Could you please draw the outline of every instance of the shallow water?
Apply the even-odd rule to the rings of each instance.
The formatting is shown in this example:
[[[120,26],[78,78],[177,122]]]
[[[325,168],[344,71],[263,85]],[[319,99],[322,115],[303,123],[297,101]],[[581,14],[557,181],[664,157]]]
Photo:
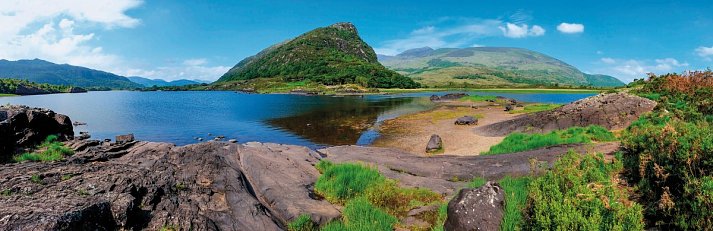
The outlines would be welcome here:
[[[355,144],[368,145],[379,135],[375,125],[382,121],[404,114],[428,109],[434,106],[426,98],[433,94],[443,95],[447,92],[431,93],[427,92],[391,95],[347,96],[340,97],[330,96],[310,96],[279,94],[247,94],[224,91],[161,92],[111,91],[99,92],[12,97],[0,97],[0,104],[21,104],[52,109],[56,112],[68,115],[73,120],[87,123],[88,125],[75,127],[75,132],[89,131],[93,139],[113,138],[117,135],[133,133],[138,140],[169,142],[181,145],[200,142],[196,138],[207,140],[219,135],[242,142],[257,141],[301,145],[316,148],[332,145]],[[487,92],[468,92],[484,95],[499,95],[527,102],[566,103],[593,95],[594,94],[549,94],[535,93],[522,94]]]

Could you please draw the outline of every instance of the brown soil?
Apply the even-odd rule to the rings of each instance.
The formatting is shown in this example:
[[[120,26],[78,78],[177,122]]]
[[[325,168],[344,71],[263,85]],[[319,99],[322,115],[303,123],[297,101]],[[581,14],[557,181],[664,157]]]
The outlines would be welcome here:
[[[444,102],[432,110],[406,115],[393,119],[385,121],[379,128],[381,135],[372,146],[396,148],[413,153],[425,153],[425,147],[431,135],[436,134],[442,138],[444,147],[443,154],[465,156],[478,155],[503,140],[505,136],[483,136],[475,133],[474,128],[507,120],[519,116],[505,112],[503,106],[486,103]],[[454,121],[459,117],[468,115],[473,116],[479,119],[478,125],[471,126],[461,125],[455,125]]]

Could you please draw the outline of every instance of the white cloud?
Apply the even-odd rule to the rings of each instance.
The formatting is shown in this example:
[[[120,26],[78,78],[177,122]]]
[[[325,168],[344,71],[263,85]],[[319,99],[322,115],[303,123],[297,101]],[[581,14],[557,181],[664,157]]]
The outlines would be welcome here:
[[[475,46],[478,44],[476,40],[480,38],[498,36],[504,36],[516,38],[531,36],[541,36],[545,34],[545,29],[537,25],[530,27],[525,24],[518,25],[511,23],[504,23],[503,21],[494,19],[448,19],[439,20],[436,24],[448,24],[446,25],[430,25],[414,30],[404,38],[395,39],[386,41],[374,49],[378,54],[391,55],[395,55],[408,49],[424,47],[426,46],[434,48]]]
[[[611,58],[605,57],[606,58],[601,58],[601,60],[603,63],[610,64],[614,64],[616,61],[615,60]]]
[[[583,24],[571,23],[565,23],[563,22],[557,26],[557,30],[563,33],[572,34],[576,33],[580,33],[584,32],[584,26]]]
[[[545,29],[538,25],[534,25],[530,27],[526,24],[519,24],[519,25],[511,23],[506,23],[506,25],[497,27],[502,31],[504,36],[512,38],[522,38],[530,36],[536,37],[537,36],[541,36],[545,34]]]
[[[228,71],[232,67],[224,66],[208,66],[208,60],[204,58],[200,58],[198,59],[191,59],[185,60],[179,64],[173,64],[150,69],[149,70],[143,69],[131,69],[121,72],[122,75],[129,76],[139,76],[154,79],[174,80],[183,79],[214,81]]]
[[[701,47],[696,48],[695,50],[696,54],[705,59],[709,61],[711,61],[711,57],[713,56],[713,46],[709,47],[699,46]]]
[[[626,82],[630,82],[634,79],[646,77],[646,73],[652,73],[661,74],[673,72],[680,72],[690,65],[685,62],[681,62],[673,58],[667,58],[651,60],[621,59],[616,59],[607,57],[600,59],[600,67],[594,72],[611,75],[617,77]]]

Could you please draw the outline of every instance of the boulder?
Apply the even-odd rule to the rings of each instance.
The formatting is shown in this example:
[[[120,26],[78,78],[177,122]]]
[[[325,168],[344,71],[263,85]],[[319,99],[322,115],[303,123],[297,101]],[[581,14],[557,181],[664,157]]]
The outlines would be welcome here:
[[[48,135],[57,135],[60,141],[72,139],[74,134],[72,122],[66,115],[58,114],[50,110],[37,108],[32,108],[25,106],[0,106],[0,162],[6,161],[18,150],[24,148],[33,147],[45,140]]]
[[[478,119],[471,116],[465,116],[458,118],[455,122],[456,125],[477,125],[478,121]]]
[[[514,106],[512,104],[508,104],[506,105],[505,106],[505,111],[510,111],[514,110]]]
[[[443,145],[441,137],[435,134],[433,134],[430,138],[428,143],[427,144],[426,148],[426,152],[435,152],[443,149]]]
[[[133,142],[135,139],[133,134],[128,134],[124,135],[119,135],[115,137],[115,140],[117,144],[121,144],[131,142]]]
[[[505,193],[498,183],[489,181],[484,185],[478,188],[472,189],[461,189],[459,193],[448,203],[447,214],[447,218],[444,225],[444,230],[452,231],[491,230],[499,230],[503,216]]]

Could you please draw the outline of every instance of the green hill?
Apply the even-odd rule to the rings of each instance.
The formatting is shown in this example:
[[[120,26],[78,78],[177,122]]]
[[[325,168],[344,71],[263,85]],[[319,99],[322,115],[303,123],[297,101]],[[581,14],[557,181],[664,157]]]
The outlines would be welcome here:
[[[469,85],[501,86],[550,85],[590,86],[624,86],[622,82],[614,77],[603,75],[592,75],[583,73],[573,66],[546,55],[525,49],[517,48],[493,47],[478,47],[457,49],[450,48],[433,49],[426,47],[406,51],[396,56],[380,56],[380,60],[386,67],[408,76],[421,83],[428,86]]]
[[[58,85],[73,86],[91,89],[130,89],[141,88],[142,86],[131,81],[125,77],[102,71],[95,70],[87,68],[65,64],[58,64],[38,59],[32,60],[20,60],[14,61],[0,60],[0,78],[7,78],[27,80],[31,82]]]
[[[274,45],[256,54],[241,61],[221,77],[213,86],[230,86],[240,88],[239,84],[232,84],[231,82],[268,78],[287,83],[294,82],[308,82],[326,85],[358,84],[364,87],[393,88],[413,88],[418,86],[414,81],[395,72],[387,69],[377,61],[377,57],[372,48],[360,38],[354,25],[350,23],[339,23],[326,27],[318,28],[282,43]]]

